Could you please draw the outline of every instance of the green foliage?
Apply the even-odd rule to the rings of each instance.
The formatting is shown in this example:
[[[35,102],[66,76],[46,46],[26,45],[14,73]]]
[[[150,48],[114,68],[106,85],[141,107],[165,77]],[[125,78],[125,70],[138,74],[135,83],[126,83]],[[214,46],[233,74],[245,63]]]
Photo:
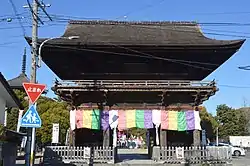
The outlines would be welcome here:
[[[67,109],[67,104],[47,97],[41,96],[37,102],[37,110],[42,120],[42,127],[36,131],[36,139],[38,143],[47,143],[51,142],[52,126],[53,123],[59,123],[60,127],[60,134],[59,138],[60,142],[64,143],[66,135],[66,131],[68,130],[69,126],[69,112]],[[15,108],[13,108],[8,112],[7,123],[7,128],[12,130],[16,130],[18,118],[19,110]],[[28,109],[28,102],[27,97],[25,92],[19,90],[15,90],[15,92],[17,96],[25,107],[24,112]]]
[[[216,113],[217,113],[216,118],[219,124],[219,137],[227,140],[228,138],[228,136],[243,136],[248,134],[247,127],[248,122],[242,111],[238,109],[234,109],[227,106],[227,105],[224,104],[222,105],[217,106]]]
[[[147,129],[135,128],[130,128],[132,129],[128,129],[128,133],[133,135],[136,136],[142,136],[142,137],[145,142],[146,138],[146,135]]]
[[[13,130],[15,131],[17,127],[17,125],[19,110],[17,108],[13,108],[9,110],[8,109],[7,123],[7,127],[8,129]],[[14,91],[18,98],[20,100],[22,104],[25,108],[24,110],[27,110],[28,108],[28,103],[27,96],[26,96],[25,92],[18,90],[14,90]]]
[[[215,138],[216,134],[216,127],[218,126],[218,122],[216,120],[213,116],[212,114],[208,113],[205,107],[202,107],[201,111],[200,112],[201,124],[202,128],[206,130],[207,136],[210,140],[213,140]]]
[[[57,102],[53,100],[45,100],[43,104],[42,102],[40,105],[41,106],[40,108],[38,104],[38,111],[42,112],[41,117],[43,124],[41,128],[37,130],[37,136],[40,140],[43,143],[47,143],[51,142],[52,130],[52,124],[55,123],[59,123],[60,128],[60,132],[59,139],[61,143],[65,142],[66,134],[69,127],[69,111],[67,110],[67,106],[65,103],[61,102]],[[46,110],[43,109],[46,108]]]

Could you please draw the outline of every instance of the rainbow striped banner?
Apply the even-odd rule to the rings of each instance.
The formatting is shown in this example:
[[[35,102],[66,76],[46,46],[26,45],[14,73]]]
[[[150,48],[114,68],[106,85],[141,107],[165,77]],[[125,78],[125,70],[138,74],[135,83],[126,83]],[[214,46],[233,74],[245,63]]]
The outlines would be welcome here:
[[[196,129],[201,130],[199,112],[197,111],[161,111],[161,129],[170,130],[183,131],[190,130],[194,130]]]
[[[196,129],[201,130],[199,112],[191,110],[183,111],[167,111],[163,110],[159,112],[160,111],[150,110],[118,110],[118,130],[124,130],[135,127],[138,128],[154,128],[153,121],[161,124],[161,129],[179,131],[194,130]],[[100,129],[105,130],[109,128],[111,123],[109,117],[112,111],[104,110],[106,111],[94,110],[78,110],[71,116],[75,116],[75,122],[77,128]]]
[[[76,127],[79,128],[97,129],[100,129],[101,125],[100,126],[101,121],[100,116],[101,118],[100,111],[101,110],[77,110],[76,113]]]
[[[150,110],[119,110],[118,113],[118,118],[119,116],[118,123],[118,129],[120,130],[124,130],[130,128],[135,128],[133,127],[140,128],[153,128],[152,115],[152,111]]]

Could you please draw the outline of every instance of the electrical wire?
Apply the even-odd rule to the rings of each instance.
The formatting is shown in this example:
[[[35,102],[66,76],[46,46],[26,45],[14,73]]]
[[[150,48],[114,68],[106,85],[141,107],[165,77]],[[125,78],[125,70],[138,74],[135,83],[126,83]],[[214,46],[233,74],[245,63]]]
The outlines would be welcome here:
[[[187,63],[199,64],[204,65],[210,65],[219,67],[221,65],[217,64],[203,62],[189,61],[176,59],[172,59],[160,57],[150,54],[139,51],[129,48],[121,46],[116,44],[110,43],[105,41],[105,42],[100,41],[100,43],[104,43],[107,44],[120,48],[131,51],[135,53],[139,53],[140,54],[145,55],[148,57],[142,56],[140,56],[145,58],[150,57],[154,59],[161,60],[163,60],[175,62],[181,62],[180,65],[182,62]],[[86,36],[89,35],[85,33]]]
[[[20,28],[20,26],[16,26],[18,27],[0,27],[0,30],[7,30],[16,29]],[[26,27],[30,27],[31,29],[31,26],[23,26]]]
[[[217,84],[217,85],[222,87],[231,88],[244,89],[250,89],[250,86],[241,86],[229,85],[221,84]]]
[[[197,34],[197,32],[188,30],[179,30],[167,27],[168,26],[164,27],[154,27],[144,26],[140,26],[140,28],[149,29],[153,29],[157,30],[155,29],[162,30],[167,30],[181,32],[190,33]],[[223,36],[232,37],[247,38],[248,38],[249,40],[250,36],[242,35],[233,35],[222,33],[217,33],[205,32],[201,32],[204,34],[210,35]],[[131,26],[136,27],[136,25],[130,25],[124,24],[124,26]],[[201,37],[203,37],[202,34]],[[184,42],[183,44],[185,44]]]
[[[204,32],[203,33],[203,34],[212,35],[220,36],[229,37],[247,38],[248,38],[249,40],[250,36],[244,35],[234,35],[237,34],[250,34],[250,33],[243,32],[231,31],[223,31],[225,32],[232,33],[236,33],[234,34],[230,34],[220,33]],[[174,31],[174,30],[176,31],[188,33],[197,33],[193,31],[183,30],[169,29],[168,26],[162,27],[161,28],[157,27],[148,27],[144,26],[143,28],[141,25],[141,28],[153,29],[170,30]],[[218,32],[223,32],[222,30],[216,30],[208,29],[204,28],[203,30]],[[57,20],[53,22],[64,23],[64,22],[66,23],[69,21],[67,20]],[[126,26],[136,26],[134,25],[127,25],[126,23]],[[178,26],[182,26],[180,25],[182,24],[178,25]],[[250,27],[250,24],[249,25]]]
[[[47,44],[45,45],[49,46],[53,46],[53,47],[69,49],[80,51],[85,51],[99,53],[109,54],[120,55],[135,57],[138,57],[150,59],[162,60],[169,61],[173,63],[181,64],[187,66],[189,66],[195,68],[206,70],[212,71],[215,69],[212,69],[200,66],[188,64],[187,63],[183,63],[174,61],[172,61],[169,59],[162,58],[160,59],[156,59],[155,57],[151,57],[140,55],[134,54],[122,53],[107,51],[97,50],[81,48],[74,48],[70,47],[62,46]]]
[[[74,19],[80,19],[87,20],[85,19],[90,20],[103,20],[103,18],[88,17],[84,17],[74,16],[69,15],[55,14],[51,14],[49,15],[53,17],[53,19],[61,20],[65,20],[68,21]],[[47,15],[41,14],[42,18],[43,17]]]
[[[250,35],[250,33],[248,32],[232,31],[224,30],[216,30],[212,29],[202,28],[202,30],[210,31],[217,32],[223,32],[226,33],[224,32],[229,33],[239,34]]]
[[[229,22],[198,22],[199,25],[206,26],[250,26],[250,23],[245,23]],[[86,20],[84,19],[93,20],[109,20],[111,19],[97,18],[81,17],[74,16],[64,15],[63,15],[52,14],[50,15],[54,17],[54,19],[60,20],[64,20],[66,21],[74,19],[82,19]],[[182,25],[185,26],[187,25]],[[181,26],[180,24],[179,26]]]
[[[23,13],[18,13],[14,15],[11,14],[7,15],[1,15],[0,17],[6,17],[4,18],[9,17],[14,17],[22,15],[27,14],[27,12],[21,12]]]
[[[30,12],[31,11],[33,18],[34,16],[38,19],[36,20],[35,20],[38,24],[38,20],[41,24],[45,24],[43,22],[38,15],[34,12],[30,3],[29,0],[27,0],[27,1],[29,8]]]
[[[132,14],[133,13],[141,11],[147,9],[157,6],[163,3],[164,1],[165,3],[165,0],[161,0],[157,2],[155,2],[153,3],[142,7],[138,9],[133,10],[122,15],[118,17],[115,18],[118,19],[122,18],[126,16],[127,18],[127,16]]]
[[[48,44],[45,45],[59,48],[71,49],[73,50],[88,51],[93,52],[104,53],[111,54],[109,53],[122,55],[129,56],[141,57],[142,56],[133,54],[119,53],[112,52],[102,51],[88,49],[78,48],[67,47],[54,45]],[[238,86],[230,85],[222,84],[218,84],[216,85],[220,87],[233,88],[246,89],[250,89],[250,87],[246,86]],[[208,70],[212,71],[210,70],[215,70],[213,69],[203,68],[202,69]],[[200,68],[200,66],[190,66],[196,68]],[[182,64],[185,65],[187,64]],[[145,58],[144,56],[143,58]],[[175,61],[174,63],[176,63]]]
[[[22,41],[17,41],[13,42],[10,42],[0,43],[0,46],[11,45],[11,44],[20,43]]]
[[[13,10],[16,17],[17,17],[18,21],[23,33],[23,36],[26,36],[26,32],[24,27],[20,19],[17,14],[18,14],[16,7],[13,1],[11,0],[8,1],[11,3],[12,7]]]
[[[138,50],[133,50],[129,48],[124,47],[117,45],[109,43],[108,44],[118,47],[135,52],[140,54],[147,55],[145,56],[132,54],[128,54],[112,52],[102,51],[98,50],[84,49],[80,49],[82,50],[94,52],[98,52],[110,54],[115,54],[131,56],[135,56],[145,58],[155,59],[162,60],[170,61],[175,63],[179,63],[180,64],[197,68],[209,70],[213,70],[214,69],[204,68],[206,67],[196,66],[189,63],[193,63],[205,65],[212,65],[220,67],[218,66],[220,65],[216,64],[209,63],[197,62],[187,61],[175,59],[171,59],[159,57],[149,54],[137,51]],[[197,33],[198,32],[188,31],[185,30],[184,32],[186,33],[187,32]],[[72,49],[71,47],[67,47],[68,49]],[[128,26],[134,26],[129,24]],[[166,30],[166,28],[163,29]],[[142,27],[144,26],[139,26]],[[174,29],[169,29],[172,30]],[[159,29],[158,27],[157,29]],[[174,30],[176,30],[175,28]],[[213,32],[212,34],[214,34]],[[86,35],[88,35],[87,33]],[[105,43],[107,43],[106,41]],[[79,48],[78,49],[79,51]],[[185,63],[182,63],[183,62]],[[187,64],[188,63],[190,64]]]
[[[199,15],[229,15],[244,14],[250,14],[250,12],[248,11],[244,12],[224,12],[210,13],[194,13],[192,14]]]

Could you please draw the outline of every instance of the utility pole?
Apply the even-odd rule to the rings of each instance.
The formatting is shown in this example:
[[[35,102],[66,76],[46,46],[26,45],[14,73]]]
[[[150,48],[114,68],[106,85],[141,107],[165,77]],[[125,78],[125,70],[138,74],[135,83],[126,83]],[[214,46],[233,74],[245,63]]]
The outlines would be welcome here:
[[[32,83],[36,83],[37,62],[37,49],[38,23],[38,5],[37,0],[33,0],[32,15],[32,44],[31,49],[32,53],[31,64],[31,69],[30,82]],[[34,162],[34,156],[35,138],[35,128],[28,128],[27,133],[26,152],[25,165],[28,166],[32,166]],[[30,100],[30,104],[31,106],[31,102]]]
[[[37,79],[36,81],[37,75],[37,68],[38,54],[37,56],[38,50],[37,42],[38,36],[38,23],[39,21],[42,25],[43,23],[43,21],[39,18],[38,13],[38,8],[40,7],[50,20],[51,22],[52,20],[52,19],[47,12],[46,13],[45,7],[49,7],[52,5],[47,5],[42,2],[42,4],[38,1],[40,0],[33,0],[32,5],[32,7],[30,3],[29,4],[29,0],[27,0],[28,4],[28,5],[22,7],[27,8],[29,8],[32,14],[32,33],[31,56],[31,69],[30,82],[33,83],[37,83]],[[35,145],[35,128],[27,128],[27,139],[26,146],[25,165],[28,166],[32,166],[34,165]],[[29,103],[30,107],[32,104],[31,100]]]

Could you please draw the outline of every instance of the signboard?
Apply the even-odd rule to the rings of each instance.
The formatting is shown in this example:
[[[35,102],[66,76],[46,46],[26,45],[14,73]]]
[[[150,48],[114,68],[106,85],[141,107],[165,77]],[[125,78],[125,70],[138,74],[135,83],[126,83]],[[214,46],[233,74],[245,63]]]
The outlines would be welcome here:
[[[21,148],[25,148],[27,140],[27,136],[25,136],[22,138],[21,147]]]
[[[41,119],[34,105],[31,105],[30,107],[24,115],[21,120],[21,127],[29,127],[34,128],[32,127],[36,128],[40,128],[42,123]]]
[[[176,158],[179,159],[183,159],[184,157],[184,148],[182,147],[177,147],[176,150]]]
[[[47,86],[43,84],[27,83],[23,83],[23,86],[29,98],[33,105],[40,96],[45,89],[46,87]]]
[[[89,159],[91,156],[91,148],[89,147],[84,147],[84,159]]]
[[[17,132],[21,131],[20,130],[20,125],[22,117],[24,110],[19,110],[18,121],[17,128]]]
[[[59,124],[58,123],[54,123],[53,125],[52,132],[52,143],[54,144],[58,144],[59,142]]]

